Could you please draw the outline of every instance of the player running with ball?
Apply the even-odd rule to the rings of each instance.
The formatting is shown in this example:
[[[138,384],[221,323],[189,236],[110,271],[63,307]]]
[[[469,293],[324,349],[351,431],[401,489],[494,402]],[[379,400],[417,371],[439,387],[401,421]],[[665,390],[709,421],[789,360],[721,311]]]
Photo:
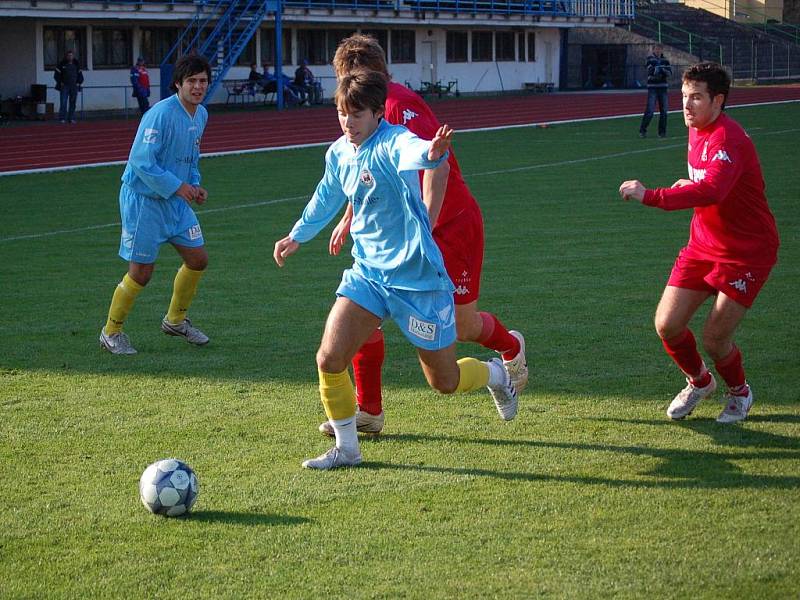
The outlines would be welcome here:
[[[428,213],[421,199],[418,170],[434,168],[447,158],[452,132],[446,125],[439,128],[431,142],[419,138],[403,127],[393,126],[383,120],[387,91],[387,78],[375,71],[354,71],[340,79],[335,96],[343,136],[327,150],[325,172],[313,196],[289,235],[275,243],[274,260],[282,267],[287,257],[322,230],[348,201],[352,206],[353,267],[345,271],[327,320],[316,359],[321,399],[335,435],[336,445],[324,455],[303,462],[305,468],[322,469],[357,465],[362,461],[356,429],[356,395],[347,369],[354,355],[386,317],[392,318],[417,351],[422,369],[430,386],[442,393],[467,392],[487,385],[502,419],[514,419],[518,406],[515,388],[499,358],[484,363],[473,358],[455,359],[456,328],[453,295],[454,287],[445,270],[441,252],[433,240]]]

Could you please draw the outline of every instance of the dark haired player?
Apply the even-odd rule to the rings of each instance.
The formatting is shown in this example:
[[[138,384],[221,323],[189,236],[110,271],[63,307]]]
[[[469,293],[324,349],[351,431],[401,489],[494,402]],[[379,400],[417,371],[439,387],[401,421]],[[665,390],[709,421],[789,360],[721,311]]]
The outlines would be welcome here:
[[[688,384],[673,400],[666,413],[671,419],[681,419],[689,415],[700,401],[714,392],[717,384],[697,350],[695,338],[687,326],[698,308],[712,295],[714,302],[703,329],[703,346],[728,388],[723,399],[725,406],[716,421],[728,423],[745,419],[753,402],[753,392],[746,380],[740,350],[734,343],[735,331],[766,281],[776,261],[779,242],[776,226],[764,193],[765,186],[755,146],[740,125],[723,113],[730,86],[730,79],[726,71],[717,63],[699,63],[684,72],[682,88],[684,121],[689,130],[688,161],[690,179],[680,179],[670,188],[646,189],[639,180],[624,181],[618,190],[624,200],[634,200],[666,210],[694,209],[688,245],[680,251],[656,312],[655,325],[667,353],[685,374]]]
[[[198,168],[200,141],[209,116],[202,105],[211,79],[210,65],[202,56],[186,55],[176,63],[171,84],[177,93],[159,102],[143,115],[134,140],[122,181],[119,198],[122,227],[119,256],[129,263],[128,271],[114,292],[106,325],[101,331],[99,340],[102,347],[114,354],[132,354],[136,352],[122,328],[136,297],[151,279],[160,246],[166,242],[171,243],[184,261],[174,280],[173,294],[168,311],[160,325],[165,334],[183,337],[194,345],[208,344],[209,338],[185,317],[208,262],[202,231],[190,203],[204,204],[209,193],[201,186]]]

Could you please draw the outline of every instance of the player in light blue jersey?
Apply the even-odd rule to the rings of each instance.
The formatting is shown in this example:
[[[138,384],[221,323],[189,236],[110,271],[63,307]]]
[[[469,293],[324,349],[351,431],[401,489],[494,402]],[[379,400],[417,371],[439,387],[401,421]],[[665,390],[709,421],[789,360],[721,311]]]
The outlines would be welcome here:
[[[403,127],[390,125],[382,119],[387,92],[387,78],[379,72],[357,70],[340,79],[335,96],[343,135],[327,150],[325,173],[308,205],[288,236],[275,243],[274,260],[282,267],[287,257],[322,230],[348,201],[352,206],[353,267],[345,271],[336,293],[337,297],[327,319],[317,358],[321,399],[336,437],[336,446],[319,457],[304,461],[304,468],[323,469],[357,465],[362,461],[356,429],[356,397],[347,368],[355,353],[385,318],[393,319],[410,342],[416,346],[422,369],[430,386],[443,393],[466,392],[488,385],[501,418],[511,421],[517,413],[517,395],[509,376],[500,359],[482,362],[470,357],[456,361],[455,347],[456,331],[452,284],[445,269],[441,253],[433,239],[426,207],[421,198],[418,170],[435,168],[447,155],[453,131],[445,125],[439,128],[433,141],[422,140]]]
[[[175,66],[171,85],[177,93],[159,102],[142,117],[123,175],[119,198],[122,227],[119,256],[129,263],[128,271],[114,292],[106,324],[100,335],[100,346],[114,354],[133,354],[137,353],[122,328],[137,295],[151,279],[160,246],[166,242],[171,243],[184,261],[174,280],[172,299],[167,313],[161,323],[161,330],[168,335],[181,336],[194,345],[205,345],[210,339],[185,317],[208,262],[201,228],[190,203],[204,204],[209,194],[201,185],[198,167],[200,142],[208,117],[206,109],[202,106],[211,78],[210,66],[203,57],[191,55],[181,58]]]

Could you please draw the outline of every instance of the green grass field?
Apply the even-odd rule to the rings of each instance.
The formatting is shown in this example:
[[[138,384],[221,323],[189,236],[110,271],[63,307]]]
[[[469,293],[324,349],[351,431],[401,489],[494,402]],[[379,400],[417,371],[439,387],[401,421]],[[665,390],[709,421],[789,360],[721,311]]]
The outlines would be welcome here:
[[[661,348],[651,319],[674,257],[687,238],[690,212],[668,213],[620,201],[616,191],[622,179],[639,178],[649,185],[667,185],[686,175],[686,131],[672,115],[669,139],[638,139],[636,118],[456,135],[456,147],[466,178],[485,211],[486,243],[481,306],[526,335],[532,378],[515,422],[501,422],[487,393],[442,397],[427,388],[414,353],[395,326],[387,325],[386,427],[380,439],[362,439],[363,467],[324,473],[302,470],[299,463],[326,450],[330,442],[316,431],[323,417],[313,356],[347,256],[327,257],[328,229],[278,270],[271,259],[273,243],[289,231],[322,172],[324,148],[204,159],[200,166],[212,198],[199,214],[212,260],[190,314],[213,340],[200,349],[159,332],[179,260],[168,245],[125,326],[140,354],[122,358],[102,352],[96,343],[114,287],[126,269],[116,254],[119,237],[117,197],[121,167],[0,178],[0,574],[0,597],[262,598],[797,598],[800,594],[800,361],[796,301],[800,279],[800,172],[797,161],[797,103],[729,111],[750,131],[760,155],[782,239],[780,261],[737,337],[757,399],[748,421],[730,427],[714,422],[721,405],[708,400],[685,422],[670,422],[663,411],[684,382]],[[138,499],[138,477],[149,462],[173,455],[190,463],[199,475],[202,492],[190,517],[168,520],[148,514]],[[491,356],[480,346],[462,345],[459,355]]]

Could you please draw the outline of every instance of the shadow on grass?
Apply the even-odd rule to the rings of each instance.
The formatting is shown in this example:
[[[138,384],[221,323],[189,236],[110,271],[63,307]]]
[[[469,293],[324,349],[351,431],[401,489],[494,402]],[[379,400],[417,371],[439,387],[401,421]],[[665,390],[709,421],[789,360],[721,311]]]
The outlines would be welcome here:
[[[605,417],[584,417],[589,420],[625,424],[656,426],[678,427],[711,437],[718,445],[738,447],[773,448],[782,448],[791,449],[800,453],[800,438],[776,434],[747,428],[745,425],[749,423],[789,423],[800,422],[800,416],[789,414],[778,414],[774,415],[756,415],[748,418],[745,422],[738,424],[718,424],[714,418],[694,418],[677,421],[672,421],[668,419],[628,419]]]
[[[800,460],[800,444],[794,439],[791,451],[749,452],[711,452],[699,450],[669,449],[640,446],[624,446],[527,440],[472,438],[422,434],[383,435],[375,441],[380,442],[400,441],[405,442],[444,442],[474,445],[515,446],[561,450],[595,452],[607,452],[660,459],[660,463],[648,471],[639,473],[640,479],[620,479],[603,477],[512,471],[500,471],[470,468],[442,467],[422,465],[409,465],[374,462],[364,463],[365,468],[378,469],[399,469],[513,480],[566,482],[619,487],[656,488],[702,488],[717,489],[762,488],[791,489],[800,488],[800,476],[768,476],[743,473],[734,460]]]
[[[254,526],[263,526],[267,525],[280,526],[293,526],[311,522],[309,518],[285,515],[241,512],[219,511],[199,511],[190,513],[187,520],[214,523],[221,523],[233,525]]]

